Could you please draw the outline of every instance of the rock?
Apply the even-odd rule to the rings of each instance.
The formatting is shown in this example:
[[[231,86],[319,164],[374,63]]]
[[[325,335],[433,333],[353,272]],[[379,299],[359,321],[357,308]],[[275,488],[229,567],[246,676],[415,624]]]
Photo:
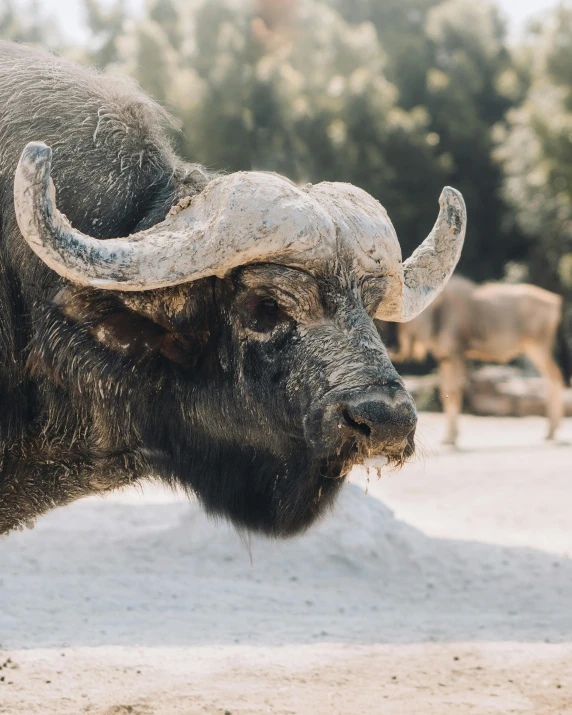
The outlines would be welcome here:
[[[464,393],[464,411],[475,415],[504,417],[515,416],[545,416],[546,384],[544,379],[522,368],[502,365],[487,365],[472,371],[468,371]],[[418,409],[424,411],[442,411],[439,396],[439,377],[436,372],[428,375],[404,377],[405,385],[414,398]],[[564,395],[565,416],[572,416],[572,389],[567,388]]]

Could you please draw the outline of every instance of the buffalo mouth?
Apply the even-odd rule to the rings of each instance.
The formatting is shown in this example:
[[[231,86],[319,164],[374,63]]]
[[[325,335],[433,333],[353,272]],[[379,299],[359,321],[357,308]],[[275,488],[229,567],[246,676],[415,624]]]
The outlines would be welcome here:
[[[414,430],[405,443],[398,445],[387,445],[383,447],[373,449],[366,442],[355,439],[349,440],[343,444],[336,453],[320,460],[319,471],[320,477],[327,479],[344,479],[354,466],[363,465],[368,459],[384,457],[390,468],[399,469],[415,454]]]

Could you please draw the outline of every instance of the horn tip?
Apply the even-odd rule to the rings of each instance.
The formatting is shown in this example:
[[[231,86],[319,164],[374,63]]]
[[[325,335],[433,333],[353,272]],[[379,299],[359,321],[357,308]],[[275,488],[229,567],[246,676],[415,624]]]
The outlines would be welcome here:
[[[464,204],[464,200],[462,194],[457,190],[449,186],[445,186],[442,191],[440,198],[440,202],[444,203],[448,203],[453,200],[458,200]]]
[[[21,161],[24,162],[34,164],[34,165],[43,164],[50,161],[52,156],[52,149],[43,142],[33,141],[35,142],[29,142],[25,147],[22,153]]]
[[[466,226],[467,214],[465,202],[461,193],[452,187],[446,186],[442,191],[439,202],[441,211],[439,216],[444,217],[446,222],[450,227],[454,234],[458,236],[462,234],[464,237],[464,231]]]
[[[466,211],[465,200],[462,193],[451,186],[445,186],[439,198],[439,204],[443,209],[445,206],[456,205],[464,212]]]

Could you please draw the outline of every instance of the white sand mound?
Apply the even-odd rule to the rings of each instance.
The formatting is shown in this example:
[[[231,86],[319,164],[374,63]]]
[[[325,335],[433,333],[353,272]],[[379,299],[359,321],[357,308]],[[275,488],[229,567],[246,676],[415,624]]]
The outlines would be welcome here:
[[[127,504],[93,499],[54,512],[40,521],[35,531],[9,536],[0,546],[0,644],[23,648],[30,641],[37,645],[178,644],[247,641],[269,643],[298,642],[324,638],[344,642],[409,641],[430,638],[499,636],[518,633],[520,622],[530,638],[537,631],[561,638],[572,634],[572,563],[535,550],[431,538],[399,520],[378,499],[352,484],[344,487],[336,509],[308,533],[286,542],[244,537],[226,524],[210,522],[197,504],[184,502]]]
[[[364,494],[363,489],[355,485],[346,485],[342,490],[337,506],[317,525],[304,534],[286,541],[274,541],[241,533],[223,522],[215,522],[207,517],[197,504],[192,504],[188,512],[182,515],[177,527],[166,532],[161,540],[154,543],[190,552],[201,573],[220,574],[221,565],[227,574],[232,573],[236,576],[252,563],[251,569],[264,574],[265,578],[280,579],[293,571],[299,577],[380,579],[392,576],[403,579],[411,575],[419,576],[428,556],[428,540],[416,529],[396,520],[392,512],[376,498]]]
[[[447,571],[450,555],[416,529],[396,520],[392,511],[373,496],[366,495],[361,487],[349,484],[343,488],[336,507],[306,533],[285,541],[276,541],[238,531],[226,522],[207,517],[197,502],[134,505],[93,500],[87,500],[54,512],[40,520],[35,530],[3,538],[1,558],[7,559],[19,569],[28,558],[37,568],[39,552],[44,553],[50,543],[51,551],[46,566],[65,553],[61,566],[64,570],[85,569],[87,564],[93,567],[104,558],[109,567],[129,553],[147,563],[151,558],[156,565],[183,559],[187,570],[200,577],[263,576],[265,580],[280,580],[294,575],[308,579],[358,578],[373,581],[394,579],[402,584],[411,577],[417,578],[427,568],[428,562],[445,557],[441,567]]]

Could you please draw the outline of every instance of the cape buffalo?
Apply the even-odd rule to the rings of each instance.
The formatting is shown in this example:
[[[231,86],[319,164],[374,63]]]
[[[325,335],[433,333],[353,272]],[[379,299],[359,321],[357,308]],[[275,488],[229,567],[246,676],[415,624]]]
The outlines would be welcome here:
[[[437,224],[419,249],[402,265],[399,243],[385,211],[375,199],[352,185],[326,182],[301,188],[281,176],[255,171],[216,176],[175,156],[167,138],[170,116],[126,80],[104,76],[50,55],[2,42],[0,56],[0,533],[23,525],[48,509],[154,475],[196,494],[208,512],[227,517],[237,525],[279,537],[302,531],[332,503],[348,470],[369,455],[382,455],[399,464],[412,452],[417,413],[376,331],[373,319],[411,320],[439,293],[457,263],[466,230],[463,197],[451,188],[443,190]]]
[[[454,276],[440,295],[424,312],[410,322],[397,326],[398,351],[390,353],[395,362],[411,360],[423,361],[429,351],[439,363],[441,400],[448,422],[445,443],[455,444],[458,436],[458,417],[461,411],[466,360],[474,359],[487,362],[506,363],[520,355],[527,355],[549,385],[546,408],[549,424],[547,439],[553,438],[563,416],[563,394],[564,382],[570,379],[569,351],[562,329],[562,298],[558,295],[529,284],[507,284],[493,283],[478,285],[462,277]],[[560,348],[564,377],[552,354],[555,346]]]

